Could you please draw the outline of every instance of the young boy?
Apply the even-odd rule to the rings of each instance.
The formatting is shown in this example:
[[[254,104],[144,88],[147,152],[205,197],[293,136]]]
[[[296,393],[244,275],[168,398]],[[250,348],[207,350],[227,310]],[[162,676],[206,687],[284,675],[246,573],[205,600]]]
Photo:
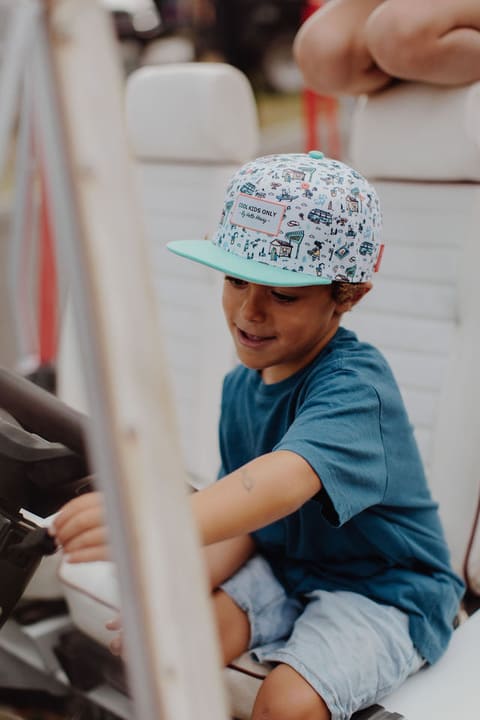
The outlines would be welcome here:
[[[371,93],[388,85],[393,78],[444,85],[459,85],[480,80],[480,3],[476,0],[354,0],[330,0],[300,27],[294,45],[294,54],[308,87],[320,93],[332,94],[341,93],[350,94]]]
[[[206,550],[222,652],[226,664],[249,648],[257,659],[274,664],[256,699],[253,717],[277,720],[346,720],[357,710],[381,699],[427,662],[434,663],[448,644],[463,587],[452,571],[435,504],[430,497],[413,434],[393,375],[381,354],[339,326],[342,314],[352,308],[368,291],[382,255],[380,206],[373,187],[356,171],[315,151],[308,154],[274,155],[255,160],[238,171],[228,187],[221,222],[213,242],[202,240],[170,243],[171,251],[225,272],[223,308],[241,363],[224,380],[220,426],[221,469],[218,482],[191,496],[193,511]],[[99,494],[72,500],[55,522],[57,539],[73,562],[109,557]]]

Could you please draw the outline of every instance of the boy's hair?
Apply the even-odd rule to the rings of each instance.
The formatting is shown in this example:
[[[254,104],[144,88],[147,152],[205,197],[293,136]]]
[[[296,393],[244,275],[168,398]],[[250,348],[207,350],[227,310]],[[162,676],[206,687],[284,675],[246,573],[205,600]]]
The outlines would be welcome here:
[[[364,283],[349,283],[334,281],[331,285],[331,291],[332,299],[337,303],[342,304],[348,302],[356,302],[359,298],[359,291],[363,290],[366,284]]]
[[[175,253],[217,269],[229,275],[262,285],[285,286],[301,286],[330,284],[336,281],[347,284],[368,282],[378,268],[381,256],[381,214],[378,198],[374,189],[364,177],[342,162],[324,157],[318,150],[307,154],[299,153],[265,156],[248,163],[237,171],[227,189],[220,223],[212,242],[198,240],[170,242],[167,247]]]

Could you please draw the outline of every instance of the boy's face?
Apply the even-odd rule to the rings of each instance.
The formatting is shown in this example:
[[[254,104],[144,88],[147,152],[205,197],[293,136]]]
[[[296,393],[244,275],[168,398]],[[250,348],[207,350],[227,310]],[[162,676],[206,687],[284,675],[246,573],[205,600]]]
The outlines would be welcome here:
[[[247,367],[261,371],[263,381],[268,384],[281,381],[308,364],[333,337],[338,327],[343,308],[332,299],[331,286],[312,286],[297,288],[280,288],[259,285],[226,276],[223,293],[223,307],[228,326],[232,335],[240,361]]]

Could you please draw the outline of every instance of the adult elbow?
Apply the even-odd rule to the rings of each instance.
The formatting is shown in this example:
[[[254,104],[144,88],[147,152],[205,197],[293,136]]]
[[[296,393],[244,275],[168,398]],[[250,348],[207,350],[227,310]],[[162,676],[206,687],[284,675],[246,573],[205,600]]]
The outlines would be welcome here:
[[[307,22],[298,32],[293,45],[293,56],[302,74],[306,87],[320,94],[330,94],[341,91],[349,82],[348,69],[351,65],[349,58],[352,51],[341,36],[324,32],[320,32],[320,28],[310,27]]]
[[[401,7],[397,4],[381,5],[369,18],[365,27],[365,37],[368,49],[377,66],[387,74],[401,79],[410,80],[420,79],[429,70],[434,59],[434,46],[437,39],[431,17],[424,13],[417,7],[416,12],[409,13],[402,2]]]

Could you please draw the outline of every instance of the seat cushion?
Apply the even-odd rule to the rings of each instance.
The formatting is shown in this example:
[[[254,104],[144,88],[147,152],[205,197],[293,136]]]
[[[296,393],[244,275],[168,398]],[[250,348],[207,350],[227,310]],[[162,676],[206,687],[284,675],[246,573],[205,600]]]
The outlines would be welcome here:
[[[129,80],[127,87],[127,123],[133,149],[137,160],[160,161],[170,161],[242,163],[246,158],[255,154],[258,141],[258,130],[255,104],[251,88],[245,76],[233,67],[222,63],[183,63],[159,67],[145,67],[135,72]]]
[[[68,605],[73,624],[80,630],[104,646],[108,646],[115,635],[111,631],[106,629],[105,624],[119,615],[119,591],[114,564],[110,562],[98,562],[74,564],[63,561],[59,567],[58,576],[63,588],[65,599]]]
[[[480,644],[480,612],[479,610],[455,631],[447,651],[436,665],[421,670],[418,674],[413,676],[398,690],[382,702],[388,710],[400,713],[410,720],[449,720],[478,717],[480,710],[480,702],[478,688],[478,659]]]
[[[480,181],[480,83],[450,89],[416,83],[399,83],[380,93],[362,97],[357,104],[354,114],[350,142],[350,161],[355,168],[370,178],[403,180],[456,181]]]

